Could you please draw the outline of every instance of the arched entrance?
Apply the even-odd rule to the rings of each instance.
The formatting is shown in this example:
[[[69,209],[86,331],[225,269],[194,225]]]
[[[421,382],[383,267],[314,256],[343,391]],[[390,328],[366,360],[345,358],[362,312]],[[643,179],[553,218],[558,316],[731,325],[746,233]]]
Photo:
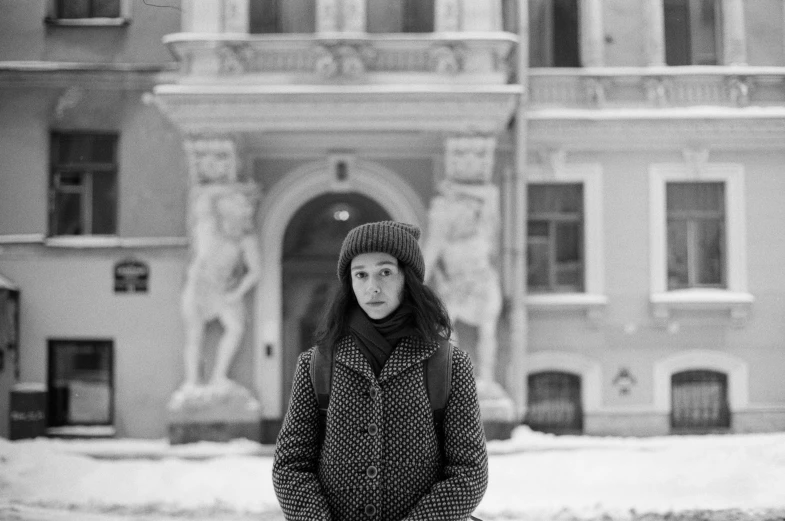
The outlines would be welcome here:
[[[338,285],[335,269],[340,247],[347,232],[354,227],[369,222],[391,219],[390,215],[377,203],[365,196],[354,192],[323,194],[312,199],[299,209],[288,224],[284,238],[282,256],[282,349],[282,406],[285,411],[288,404],[296,361],[299,354],[313,345],[312,339],[320,317],[330,294]]]

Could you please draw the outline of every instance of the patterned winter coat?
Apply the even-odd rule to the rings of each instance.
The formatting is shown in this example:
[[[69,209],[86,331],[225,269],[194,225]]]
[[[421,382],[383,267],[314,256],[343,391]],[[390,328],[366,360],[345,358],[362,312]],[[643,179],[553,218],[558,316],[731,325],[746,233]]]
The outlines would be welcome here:
[[[471,362],[467,354],[455,348],[453,358],[452,386],[444,418],[444,464],[441,457],[424,379],[424,362],[439,346],[414,337],[403,338],[387,361],[377,379],[353,340],[347,336],[337,345],[326,431],[321,453],[318,448],[318,407],[309,373],[312,349],[299,356],[290,405],[277,441],[273,471],[273,484],[286,518],[291,521],[414,520],[464,521],[479,503],[487,487],[487,453]]]

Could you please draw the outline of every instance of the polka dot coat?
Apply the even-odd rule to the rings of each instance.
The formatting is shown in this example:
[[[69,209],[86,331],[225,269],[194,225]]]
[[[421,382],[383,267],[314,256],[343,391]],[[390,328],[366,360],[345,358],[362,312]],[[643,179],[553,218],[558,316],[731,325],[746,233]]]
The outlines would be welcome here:
[[[336,348],[332,387],[324,442],[320,453],[318,446],[318,407],[309,373],[312,349],[300,355],[294,380],[291,401],[277,441],[273,470],[274,488],[287,520],[384,521],[415,520],[464,521],[479,503],[487,487],[487,453],[471,362],[467,354],[455,348],[453,358],[452,386],[444,420],[444,462],[441,455],[424,380],[424,361],[437,349],[437,345],[411,336],[401,340],[377,378],[351,338],[346,336]]]

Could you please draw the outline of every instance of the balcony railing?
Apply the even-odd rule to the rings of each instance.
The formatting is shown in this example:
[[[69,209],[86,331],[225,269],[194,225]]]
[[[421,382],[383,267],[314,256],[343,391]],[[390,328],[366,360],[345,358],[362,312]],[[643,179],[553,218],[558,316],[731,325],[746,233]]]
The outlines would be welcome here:
[[[532,109],[566,108],[571,109],[618,108],[668,108],[710,106],[732,107],[785,105],[785,67],[735,67],[691,66],[687,67],[612,68],[592,69],[531,69],[529,73],[530,83],[529,103]]]
[[[516,36],[510,33],[390,34],[350,34],[220,35],[189,33],[167,35],[165,42],[181,64],[181,83],[205,83],[306,84],[344,83],[357,84],[508,84],[512,61],[511,55],[517,41]]]

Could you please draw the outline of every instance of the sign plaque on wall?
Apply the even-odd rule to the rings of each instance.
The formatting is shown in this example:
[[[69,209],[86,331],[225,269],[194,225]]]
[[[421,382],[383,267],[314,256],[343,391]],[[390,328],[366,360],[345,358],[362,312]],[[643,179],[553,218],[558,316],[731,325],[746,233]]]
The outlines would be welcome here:
[[[149,266],[144,262],[134,259],[126,259],[116,263],[114,267],[114,289],[115,293],[135,293],[148,291],[149,273]]]

